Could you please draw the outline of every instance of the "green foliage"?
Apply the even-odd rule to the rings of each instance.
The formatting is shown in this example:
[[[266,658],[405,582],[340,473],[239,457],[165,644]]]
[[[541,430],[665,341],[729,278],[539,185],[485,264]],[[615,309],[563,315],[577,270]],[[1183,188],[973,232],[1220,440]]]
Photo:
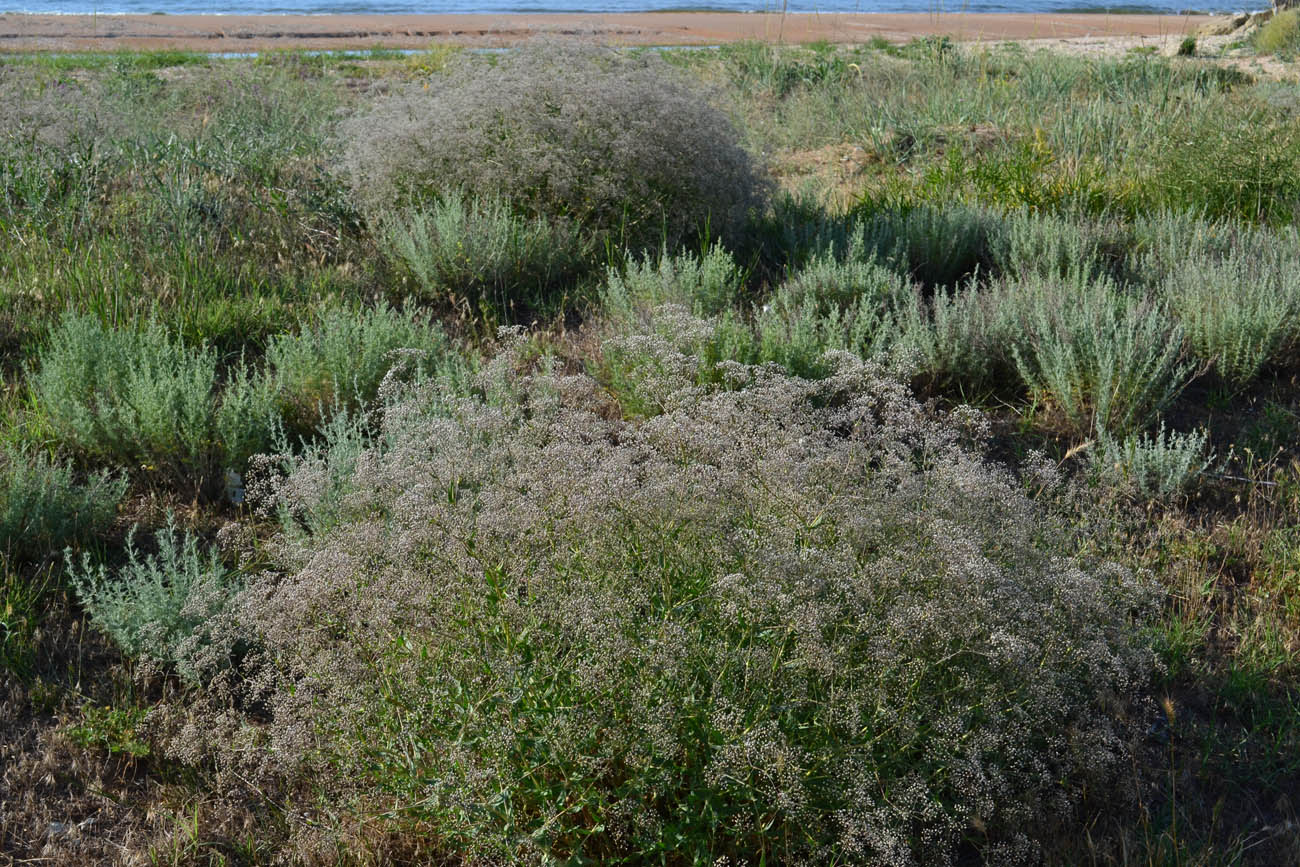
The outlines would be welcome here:
[[[1129,492],[1144,500],[1166,500],[1186,491],[1210,462],[1206,452],[1208,433],[1202,430],[1181,434],[1166,431],[1162,420],[1158,430],[1149,436],[1131,435],[1118,440],[1103,432],[1099,434],[1090,456],[1094,475],[1106,485],[1124,492]]]
[[[384,252],[413,276],[421,298],[455,308],[464,307],[473,313],[483,312],[495,318],[512,319],[553,302],[584,267],[584,253],[575,223],[519,216],[505,198],[471,199],[453,190],[427,205],[383,218],[380,231]]]
[[[1183,389],[1192,370],[1182,359],[1182,332],[1161,307],[1130,298],[1108,280],[1077,284],[1054,281],[1029,281],[1009,287],[1005,298],[1016,307],[1023,331],[1021,345],[1012,348],[1016,366],[1029,388],[1061,413],[1077,436],[1104,432],[1118,437],[1143,427]]]
[[[740,297],[744,276],[729,253],[718,242],[700,257],[684,252],[675,255],[661,254],[654,260],[647,253],[640,258],[629,256],[621,269],[609,268],[601,295],[602,307],[606,314],[625,324],[639,323],[655,308],[665,304],[679,305],[700,316],[719,314],[735,305]]]
[[[1300,336],[1300,258],[1294,245],[1289,255],[1282,248],[1266,251],[1236,251],[1222,260],[1190,253],[1168,271],[1160,293],[1180,323],[1196,359],[1216,372],[1234,388],[1243,388],[1266,366],[1287,356]]]
[[[64,729],[64,733],[75,743],[83,747],[103,750],[112,755],[124,754],[136,759],[147,757],[150,753],[150,748],[141,733],[147,708],[102,707],[88,704],[81,708],[80,717],[76,722]]]
[[[1274,54],[1287,57],[1293,57],[1300,52],[1300,10],[1291,9],[1281,12],[1268,21],[1254,34],[1254,43],[1256,50],[1263,54]]]
[[[1101,277],[1112,271],[1116,253],[1125,249],[1122,240],[1113,238],[1118,233],[1113,228],[1077,217],[1038,213],[1022,208],[1003,214],[989,234],[989,257],[991,268],[996,273],[1016,280],[1037,277],[1043,279],[1059,278],[1069,281],[1079,281]]]
[[[161,663],[191,683],[199,684],[229,665],[240,643],[231,619],[234,596],[243,588],[239,577],[223,566],[216,552],[201,553],[197,538],[188,532],[179,535],[173,518],[169,516],[167,527],[156,535],[157,555],[141,554],[134,545],[134,529],[126,542],[127,564],[111,571],[103,565],[93,566],[87,553],[77,565],[69,554],[66,566],[79,599],[97,626],[110,636],[127,654]]]
[[[1274,224],[1293,224],[1300,213],[1300,119],[1282,116],[1265,106],[1224,106],[1220,112],[1195,114],[1179,120],[1168,133],[1173,140],[1187,143],[1178,147],[1164,147],[1165,140],[1152,142],[1144,156],[1145,168],[1130,197],[1145,212],[1168,210],[1199,211],[1208,216]]]
[[[990,217],[981,210],[959,206],[942,208],[928,205],[879,211],[874,210],[871,202],[858,209],[864,247],[926,286],[953,286],[965,279],[986,263]]]
[[[116,515],[117,507],[126,492],[127,482],[122,476],[104,471],[95,472],[81,479],[68,464],[53,461],[46,453],[17,450],[0,454],[0,554],[17,560],[36,561],[56,555],[66,546],[83,544],[109,527]]]
[[[984,288],[973,280],[964,286],[948,291],[938,291],[927,301],[920,292],[913,292],[905,297],[896,314],[894,344],[899,349],[913,354],[917,378],[930,387],[951,393],[977,397],[993,392],[1008,392],[1017,378],[1012,350],[1024,334],[1014,306],[1006,300],[1010,291],[1003,286]]]
[[[11,569],[6,559],[0,556],[0,676],[13,675],[22,678],[29,676],[37,660],[37,644],[40,626],[45,612],[47,589],[46,583],[21,576]]]
[[[756,314],[757,347],[754,362],[776,362],[797,376],[823,376],[829,369],[825,353],[835,350],[849,351],[861,357],[870,357],[889,348],[892,335],[888,328],[893,309],[905,297],[916,292],[905,279],[873,257],[861,233],[855,237],[842,260],[827,252],[818,256],[781,286]]]

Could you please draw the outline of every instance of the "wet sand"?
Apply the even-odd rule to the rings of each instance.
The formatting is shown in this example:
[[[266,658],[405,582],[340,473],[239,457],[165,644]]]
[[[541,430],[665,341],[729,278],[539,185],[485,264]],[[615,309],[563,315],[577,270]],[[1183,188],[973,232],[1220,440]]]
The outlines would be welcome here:
[[[1129,38],[1162,42],[1192,33],[1209,18],[1202,16],[1077,14],[812,14],[669,12],[604,14],[424,15],[217,16],[213,15],[58,15],[0,14],[0,51],[65,51],[172,48],[210,52],[244,52],[283,49],[346,50],[378,47],[420,49],[438,41],[497,47],[537,36],[579,38],[624,45],[703,45],[753,39],[780,42],[813,42],[862,43],[877,37],[897,42],[924,36],[949,36],[959,41],[1060,40]]]

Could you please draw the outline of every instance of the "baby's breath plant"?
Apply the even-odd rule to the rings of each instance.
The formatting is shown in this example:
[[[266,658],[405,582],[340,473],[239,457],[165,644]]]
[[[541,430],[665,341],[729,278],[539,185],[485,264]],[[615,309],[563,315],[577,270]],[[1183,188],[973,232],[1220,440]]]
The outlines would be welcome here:
[[[272,716],[267,755],[307,773],[330,797],[374,797],[393,823],[416,823],[434,847],[482,863],[596,862],[954,864],[964,852],[1033,854],[1036,843],[1088,793],[1110,795],[1127,756],[1124,719],[1141,693],[1151,661],[1130,618],[1148,601],[1145,590],[1124,571],[1074,557],[1063,531],[979,452],[983,425],[973,410],[934,416],[877,367],[842,352],[826,360],[826,378],[805,381],[774,369],[721,362],[713,386],[678,342],[649,334],[640,351],[657,364],[659,414],[626,422],[607,411],[609,397],[593,379],[526,365],[511,351],[492,362],[480,387],[496,399],[457,398],[428,382],[385,404],[372,446],[341,438],[341,454],[294,459],[262,507],[310,515],[340,490],[321,481],[323,464],[347,476],[339,519],[269,545],[280,567],[251,586],[240,615],[265,649]]]
[[[366,212],[382,215],[397,206],[423,205],[456,190],[472,197],[507,197],[524,217],[577,223],[600,248],[607,242],[640,250],[694,241],[698,233],[727,236],[763,198],[766,184],[741,146],[735,128],[694,85],[653,53],[631,54],[581,45],[533,44],[493,58],[462,56],[450,61],[444,74],[397,89],[342,124],[343,171]]]

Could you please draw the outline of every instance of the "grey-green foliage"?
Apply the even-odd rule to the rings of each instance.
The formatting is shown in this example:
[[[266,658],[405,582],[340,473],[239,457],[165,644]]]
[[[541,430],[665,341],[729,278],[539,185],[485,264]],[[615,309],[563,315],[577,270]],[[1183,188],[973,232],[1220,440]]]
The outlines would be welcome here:
[[[239,642],[232,618],[233,599],[242,588],[241,579],[223,565],[215,551],[201,552],[197,538],[188,532],[179,534],[172,516],[165,528],[156,535],[157,555],[142,554],[134,545],[134,529],[126,542],[127,564],[111,571],[102,564],[93,566],[87,553],[78,564],[68,555],[67,566],[79,598],[95,625],[105,631],[128,655],[147,658],[170,667],[188,681],[198,684],[228,665]]]
[[[915,290],[906,280],[875,257],[859,231],[841,257],[828,249],[813,257],[807,266],[788,279],[756,313],[757,357],[753,360],[777,362],[796,375],[821,375],[827,370],[823,357],[830,350],[847,350],[865,358],[889,348],[893,334],[889,327],[894,309]]]
[[[1013,304],[1023,336],[1013,351],[1014,362],[1028,388],[1058,410],[1077,434],[1087,435],[1100,430],[1119,437],[1142,427],[1184,388],[1192,369],[1182,358],[1183,331],[1161,305],[1129,296],[1109,280],[1073,282],[1030,279],[1005,287],[1004,303]]]
[[[648,254],[627,257],[622,269],[609,268],[602,294],[603,310],[624,325],[643,322],[652,309],[665,304],[679,305],[702,317],[717,314],[737,304],[742,286],[744,274],[721,243],[717,243],[700,256],[684,252],[672,255],[665,253],[653,258]]]
[[[189,346],[155,320],[139,328],[108,329],[94,316],[66,315],[54,329],[29,380],[38,409],[61,444],[92,459],[148,470],[198,490],[220,466],[243,460],[254,445],[247,438],[223,443],[221,431],[269,431],[274,407],[268,390],[257,391],[247,377],[237,378],[238,398],[224,403],[218,396],[217,354],[209,346]]]
[[[894,318],[894,346],[914,355],[917,377],[933,386],[957,393],[977,393],[1003,390],[1016,379],[1012,349],[1022,334],[1015,308],[1006,301],[1007,287],[999,282],[986,288],[974,279],[951,290],[937,290],[929,300],[918,290],[905,294]]]
[[[1221,258],[1190,254],[1168,269],[1160,288],[1161,295],[1182,326],[1192,353],[1201,364],[1212,366],[1232,387],[1244,387],[1267,365],[1280,359],[1300,335],[1300,243],[1278,236],[1273,250],[1234,251]]]
[[[1107,240],[1106,228],[1089,221],[1020,209],[1003,215],[989,235],[989,258],[993,271],[1015,279],[1037,277],[1043,278],[1086,279],[1102,276],[1107,270],[1106,252]]]
[[[1131,492],[1145,500],[1165,499],[1184,492],[1209,462],[1206,452],[1208,433],[1203,430],[1182,434],[1167,432],[1162,421],[1157,432],[1150,435],[1134,434],[1118,439],[1101,432],[1090,454],[1093,473],[1103,483],[1114,488]]]
[[[422,206],[397,211],[382,218],[379,231],[383,251],[412,275],[421,298],[469,308],[476,313],[484,306],[499,316],[507,316],[518,303],[532,307],[546,300],[563,281],[581,268],[584,254],[576,223],[517,214],[507,198],[495,197],[471,197],[453,190]]]
[[[114,519],[118,505],[126,491],[127,481],[123,476],[100,470],[80,479],[69,464],[52,460],[46,453],[6,449],[0,456],[0,554],[22,559],[39,559],[59,552],[66,546],[82,543],[106,529]]]
[[[732,123],[693,84],[652,52],[634,54],[580,45],[534,44],[491,58],[463,55],[433,80],[397,88],[340,125],[344,171],[364,209],[373,214],[410,204],[420,205],[456,189],[474,197],[505,196],[526,216],[577,222],[591,240],[644,249],[693,241],[701,230],[720,238],[739,228],[751,208],[761,202],[769,186],[742,147]]]
[[[921,205],[915,207],[864,213],[856,230],[861,232],[865,247],[921,283],[932,286],[952,286],[965,279],[986,263],[990,228],[994,220],[982,209],[959,205],[943,208]]]
[[[291,427],[312,427],[320,419],[322,410],[338,405],[354,408],[375,399],[382,381],[398,361],[399,350],[408,350],[419,357],[418,364],[425,373],[460,382],[467,375],[468,365],[438,325],[412,310],[402,311],[383,304],[363,310],[329,308],[298,331],[273,337],[265,356],[284,417]]]
[[[364,416],[344,410],[335,412],[322,422],[315,437],[296,455],[260,455],[252,461],[249,484],[250,498],[258,501],[260,511],[267,517],[275,516],[286,536],[321,535],[337,527],[350,517],[347,507],[348,497],[354,490],[354,478],[359,460],[367,450],[382,451],[384,442],[368,436]],[[293,466],[296,470],[288,487],[283,473],[286,466]]]

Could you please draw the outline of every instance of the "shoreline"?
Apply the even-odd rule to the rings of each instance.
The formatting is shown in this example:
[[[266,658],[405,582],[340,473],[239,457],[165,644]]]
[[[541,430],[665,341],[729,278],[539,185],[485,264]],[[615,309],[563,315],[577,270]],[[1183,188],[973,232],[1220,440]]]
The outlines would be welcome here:
[[[438,42],[499,48],[537,37],[577,38],[631,46],[689,46],[741,41],[863,43],[879,38],[898,43],[925,36],[947,36],[962,42],[1098,39],[1138,39],[1156,44],[1194,34],[1212,15],[1081,13],[786,13],[748,12],[642,12],[628,13],[403,14],[215,15],[128,14],[99,15],[0,13],[0,52],[149,50],[176,49],[215,53],[285,50],[362,50],[370,48],[421,49]]]

